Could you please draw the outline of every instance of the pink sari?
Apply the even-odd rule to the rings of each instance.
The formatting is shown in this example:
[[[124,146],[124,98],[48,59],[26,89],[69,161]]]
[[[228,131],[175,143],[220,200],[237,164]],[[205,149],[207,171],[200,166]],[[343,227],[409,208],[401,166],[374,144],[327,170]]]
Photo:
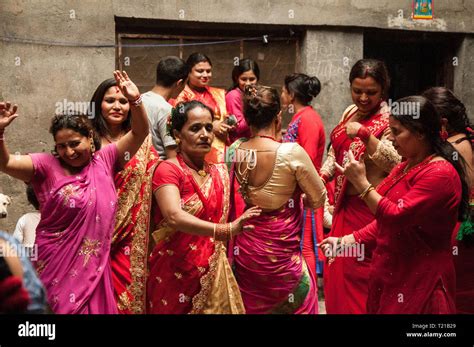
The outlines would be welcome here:
[[[75,175],[66,175],[58,159],[49,154],[31,154],[35,172],[31,182],[41,206],[41,220],[37,228],[36,244],[38,245],[38,259],[35,264],[39,276],[47,291],[49,304],[55,313],[68,314],[106,314],[117,313],[111,274],[110,259],[110,247],[115,218],[116,202],[117,201],[114,183],[115,165],[118,153],[116,145],[110,145],[97,152],[90,163],[82,171]]]
[[[250,220],[249,224],[255,225],[255,231],[248,231],[237,236],[233,248],[235,275],[237,279],[247,314],[317,314],[317,307],[316,284],[313,277],[308,270],[300,249],[303,217],[303,211],[300,203],[295,203],[296,206],[286,205],[278,210],[262,214],[257,218]],[[297,202],[301,201],[299,192],[293,196],[293,201]]]

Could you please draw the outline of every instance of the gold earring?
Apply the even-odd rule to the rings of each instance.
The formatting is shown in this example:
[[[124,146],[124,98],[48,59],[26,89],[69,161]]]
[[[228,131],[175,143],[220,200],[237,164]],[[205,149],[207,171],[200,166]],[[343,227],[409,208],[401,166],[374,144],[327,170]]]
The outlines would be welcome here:
[[[91,147],[90,145],[91,153],[92,154],[94,154],[96,150],[95,145],[93,141],[91,141]]]
[[[175,141],[177,145],[179,145],[181,141],[180,139],[176,139]]]

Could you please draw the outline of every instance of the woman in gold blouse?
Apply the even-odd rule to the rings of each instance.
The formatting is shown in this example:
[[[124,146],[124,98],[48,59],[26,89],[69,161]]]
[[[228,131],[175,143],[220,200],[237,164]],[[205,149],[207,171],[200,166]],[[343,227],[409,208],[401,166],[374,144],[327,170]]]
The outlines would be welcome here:
[[[251,129],[251,139],[239,139],[228,149],[227,160],[231,166],[231,173],[241,186],[240,191],[247,205],[259,206],[263,211],[260,216],[249,221],[256,228],[236,237],[233,246],[234,269],[247,313],[253,314],[284,313],[292,314],[317,313],[317,300],[315,280],[308,269],[302,255],[300,246],[302,227],[303,200],[308,207],[317,208],[323,205],[326,195],[324,185],[305,150],[296,143],[279,143],[276,139],[281,130],[281,117],[279,95],[274,88],[259,86],[247,88],[244,104],[244,116]]]

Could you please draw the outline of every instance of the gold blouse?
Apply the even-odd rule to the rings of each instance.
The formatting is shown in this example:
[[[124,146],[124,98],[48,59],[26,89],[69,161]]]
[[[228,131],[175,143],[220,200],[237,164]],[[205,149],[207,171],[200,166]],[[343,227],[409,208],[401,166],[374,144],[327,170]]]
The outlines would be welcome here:
[[[313,164],[309,156],[303,148],[298,143],[282,143],[277,150],[273,172],[271,176],[262,186],[255,187],[248,184],[246,194],[246,203],[252,205],[258,206],[265,210],[277,210],[287,203],[292,196],[297,186],[297,184],[306,195],[308,205],[313,208],[319,208],[324,204],[326,196],[326,189]],[[237,176],[239,183],[242,183],[242,178]],[[244,151],[244,149],[238,149],[238,151]]]

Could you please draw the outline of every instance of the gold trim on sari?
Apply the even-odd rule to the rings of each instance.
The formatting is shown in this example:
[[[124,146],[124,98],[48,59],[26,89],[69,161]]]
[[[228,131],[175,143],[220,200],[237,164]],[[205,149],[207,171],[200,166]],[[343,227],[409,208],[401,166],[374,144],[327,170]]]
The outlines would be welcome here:
[[[132,295],[132,300],[120,300],[121,309],[128,309],[137,314],[145,313],[146,301],[146,283],[148,272],[147,266],[150,219],[152,200],[152,180],[155,169],[159,159],[153,150],[151,136],[149,135],[135,155],[137,162],[135,167],[128,166],[118,174],[121,178],[125,180],[130,177],[123,187],[119,187],[119,197],[116,216],[115,231],[112,240],[112,244],[122,241],[126,237],[133,232],[130,253],[130,264],[131,284],[126,288]],[[132,209],[140,205],[136,221],[133,221]],[[118,233],[117,231],[122,229],[126,232]],[[154,162],[149,168],[149,162]],[[120,298],[124,298],[123,293],[121,293]]]

